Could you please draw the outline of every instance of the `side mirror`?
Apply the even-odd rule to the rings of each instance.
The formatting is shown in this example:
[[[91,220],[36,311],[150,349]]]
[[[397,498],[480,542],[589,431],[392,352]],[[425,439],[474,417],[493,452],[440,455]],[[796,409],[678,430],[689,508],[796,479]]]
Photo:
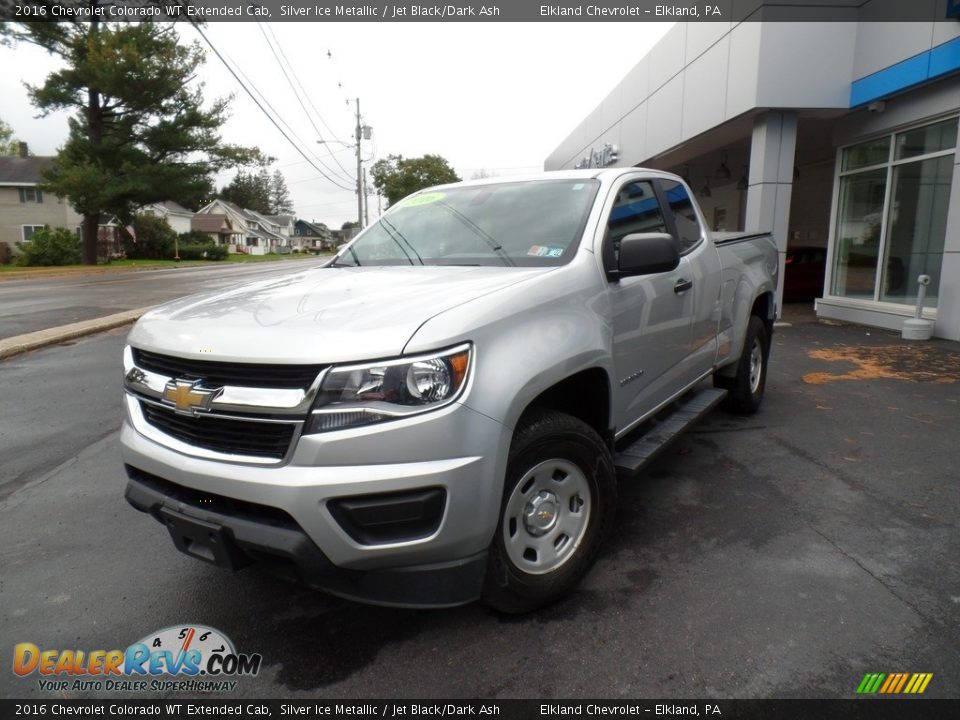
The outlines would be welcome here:
[[[612,274],[611,279],[630,276],[668,272],[676,269],[680,262],[680,257],[674,238],[668,233],[638,233],[626,235],[620,242],[618,267]]]

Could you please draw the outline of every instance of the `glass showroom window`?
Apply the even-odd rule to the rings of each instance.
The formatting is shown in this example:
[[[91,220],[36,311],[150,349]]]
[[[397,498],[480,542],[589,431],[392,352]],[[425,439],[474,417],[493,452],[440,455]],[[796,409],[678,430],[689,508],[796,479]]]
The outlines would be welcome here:
[[[927,294],[927,305],[936,306],[958,127],[957,117],[876,139],[841,150],[831,289],[831,295],[913,305],[917,296],[917,276],[925,273],[932,278]]]

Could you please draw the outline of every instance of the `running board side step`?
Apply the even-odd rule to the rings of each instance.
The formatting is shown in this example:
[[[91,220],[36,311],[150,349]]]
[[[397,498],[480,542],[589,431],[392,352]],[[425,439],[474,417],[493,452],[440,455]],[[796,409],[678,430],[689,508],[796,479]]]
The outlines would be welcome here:
[[[727,390],[718,388],[706,388],[692,391],[645,423],[646,429],[629,445],[614,454],[614,462],[618,476],[627,477],[633,476],[690,426],[707,414],[727,396]]]

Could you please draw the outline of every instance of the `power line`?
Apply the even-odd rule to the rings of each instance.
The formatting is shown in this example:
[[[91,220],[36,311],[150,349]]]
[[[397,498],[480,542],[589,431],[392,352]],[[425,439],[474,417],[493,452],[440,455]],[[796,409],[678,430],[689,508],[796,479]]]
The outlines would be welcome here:
[[[250,97],[261,111],[298,153],[324,178],[340,189],[353,192],[353,188],[345,187],[321,170],[280,126],[276,120],[264,107],[249,88],[240,78],[221,53],[213,44],[196,21],[190,19],[191,23],[206,43],[238,83]],[[262,97],[264,96],[257,91]]]
[[[305,97],[311,108],[328,132],[330,137],[340,143],[344,144],[331,129],[315,106],[284,51],[282,44],[278,41],[274,32],[270,27],[258,22],[259,27],[286,79],[310,123],[319,138],[323,139],[323,134],[314,122],[302,100],[301,95]],[[346,176],[355,181],[347,170],[334,155],[329,146],[325,144],[328,153],[341,169]],[[290,74],[287,73],[277,54],[278,50],[290,70]],[[291,74],[301,92],[299,94],[291,79]],[[267,30],[273,39],[273,44],[267,36]]]
[[[309,143],[305,143],[289,123],[284,119],[283,114],[278,111],[270,102],[264,94],[248,76],[244,72],[240,65],[228,54],[224,53],[227,59],[232,62],[241,77],[260,97],[260,98],[267,107],[279,120],[287,129],[287,130],[300,145],[308,148],[312,147]],[[309,151],[313,158],[329,173],[334,176],[352,183],[354,178],[340,178],[340,174],[329,166],[313,152]]]
[[[352,206],[354,202],[351,200],[344,201],[340,201],[328,203],[318,203],[302,205],[298,205],[299,208],[311,208],[326,207],[344,205],[348,203]]]

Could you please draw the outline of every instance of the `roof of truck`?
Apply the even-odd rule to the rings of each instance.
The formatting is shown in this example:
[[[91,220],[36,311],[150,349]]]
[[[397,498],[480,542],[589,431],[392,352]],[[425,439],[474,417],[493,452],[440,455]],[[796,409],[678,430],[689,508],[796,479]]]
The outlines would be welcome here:
[[[626,167],[596,168],[577,170],[560,170],[518,175],[498,176],[472,180],[467,180],[436,186],[429,189],[448,188],[467,186],[484,185],[542,180],[611,179],[625,174],[639,171],[652,174],[673,176],[672,174],[658,169],[628,166]]]

